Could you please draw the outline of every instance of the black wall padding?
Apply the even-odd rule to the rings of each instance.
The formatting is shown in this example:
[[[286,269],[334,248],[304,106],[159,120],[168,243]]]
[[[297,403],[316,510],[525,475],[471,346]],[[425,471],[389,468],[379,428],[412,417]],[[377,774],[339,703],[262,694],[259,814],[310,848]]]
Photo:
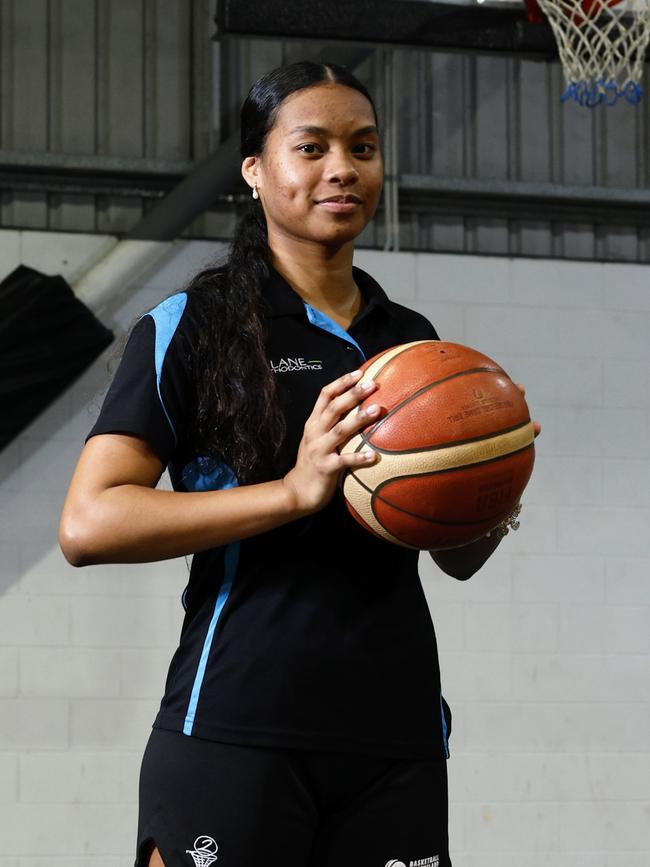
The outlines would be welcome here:
[[[74,294],[68,283],[61,276],[47,276],[22,264],[0,283],[0,451],[74,381],[113,340],[114,336]]]

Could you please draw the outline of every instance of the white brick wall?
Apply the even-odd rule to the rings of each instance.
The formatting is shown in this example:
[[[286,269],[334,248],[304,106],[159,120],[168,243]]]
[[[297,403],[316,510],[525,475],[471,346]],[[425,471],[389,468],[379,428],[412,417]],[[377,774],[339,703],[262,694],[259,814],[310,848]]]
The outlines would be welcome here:
[[[650,866],[650,423],[650,270],[642,266],[359,251],[354,262],[377,276],[393,298],[428,315],[444,339],[472,344],[500,361],[526,388],[530,406],[543,424],[535,472],[525,496],[521,531],[508,537],[488,564],[470,582],[454,582],[422,556],[421,575],[438,634],[445,695],[454,713],[449,769],[451,805],[450,830],[454,867],[644,867]],[[0,456],[0,867],[126,867],[133,864],[139,765],[181,623],[180,594],[188,579],[185,559],[152,564],[71,568],[56,545],[56,528],[67,484],[107,382],[105,362],[113,347]],[[2,277],[21,261],[51,273],[73,274],[104,240],[93,236],[0,231]],[[123,330],[140,311],[179,286],[213,254],[213,244],[179,242],[139,290],[110,312],[114,328]]]

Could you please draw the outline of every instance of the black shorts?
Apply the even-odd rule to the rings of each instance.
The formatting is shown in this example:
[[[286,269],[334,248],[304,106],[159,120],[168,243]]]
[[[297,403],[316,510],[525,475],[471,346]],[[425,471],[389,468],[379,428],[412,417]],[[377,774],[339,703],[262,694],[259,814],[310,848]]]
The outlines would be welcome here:
[[[143,757],[140,778],[136,867],[145,867],[144,854],[155,841],[166,867],[349,867],[451,867],[448,852],[448,828],[447,773],[445,760],[408,760],[351,754],[280,749],[225,744],[161,729],[153,729]]]

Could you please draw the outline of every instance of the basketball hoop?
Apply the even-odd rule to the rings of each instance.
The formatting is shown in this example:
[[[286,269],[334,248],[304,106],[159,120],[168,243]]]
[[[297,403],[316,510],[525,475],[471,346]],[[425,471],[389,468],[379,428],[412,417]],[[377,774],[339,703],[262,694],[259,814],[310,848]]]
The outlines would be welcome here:
[[[532,22],[542,22],[544,16],[549,20],[557,42],[567,86],[561,98],[563,102],[572,99],[583,106],[592,107],[603,104],[611,107],[621,99],[637,105],[643,96],[641,81],[646,51],[650,38],[650,0],[525,0],[529,18]]]

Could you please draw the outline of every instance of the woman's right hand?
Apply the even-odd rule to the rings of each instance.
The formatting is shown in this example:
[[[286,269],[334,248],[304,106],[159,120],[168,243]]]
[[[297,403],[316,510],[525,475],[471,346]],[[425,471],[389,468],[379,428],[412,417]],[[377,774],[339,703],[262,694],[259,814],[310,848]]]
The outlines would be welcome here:
[[[377,386],[373,380],[358,384],[362,371],[353,371],[335,380],[322,388],[311,414],[305,423],[303,436],[300,442],[295,466],[286,474],[283,481],[292,496],[296,511],[302,514],[309,514],[323,508],[333,497],[341,471],[350,468],[372,465],[377,459],[376,453],[370,449],[347,454],[339,454],[338,449],[355,433],[380,416],[381,407],[376,404],[372,404],[356,413],[347,414],[368,397]]]

